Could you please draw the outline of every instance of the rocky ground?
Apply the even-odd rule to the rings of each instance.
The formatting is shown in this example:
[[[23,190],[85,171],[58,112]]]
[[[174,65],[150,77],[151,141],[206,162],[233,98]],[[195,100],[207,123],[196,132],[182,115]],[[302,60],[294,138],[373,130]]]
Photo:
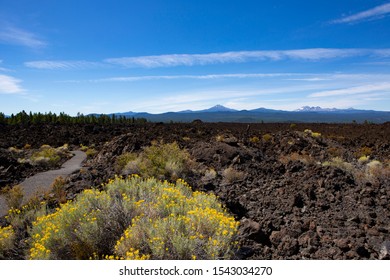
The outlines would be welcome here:
[[[70,176],[67,182],[67,195],[70,199],[85,188],[100,185],[119,172],[115,167],[116,158],[125,152],[139,152],[153,141],[168,143],[176,142],[190,153],[193,162],[191,171],[186,174],[186,180],[195,189],[215,193],[241,223],[238,239],[240,246],[236,257],[242,259],[378,259],[389,258],[390,244],[390,123],[380,125],[334,124],[253,124],[209,124],[196,122],[189,124],[149,124],[137,126],[78,126],[2,127],[0,134],[0,167],[15,183],[34,171],[27,166],[22,167],[7,150],[11,146],[22,147],[27,143],[35,147],[45,144],[57,146],[67,143],[74,147],[81,145],[94,145],[99,152],[85,163],[84,168]],[[207,174],[207,170],[214,170],[213,175]],[[367,156],[363,161],[361,156]]]

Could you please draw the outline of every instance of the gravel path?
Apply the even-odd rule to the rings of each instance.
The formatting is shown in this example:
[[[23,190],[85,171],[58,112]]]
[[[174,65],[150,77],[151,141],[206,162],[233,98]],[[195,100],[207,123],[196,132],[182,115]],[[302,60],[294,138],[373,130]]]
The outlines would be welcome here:
[[[66,176],[80,169],[81,168],[81,164],[86,158],[86,154],[81,151],[71,151],[75,155],[71,159],[67,161],[62,165],[61,169],[53,170],[48,171],[40,173],[28,178],[20,184],[22,186],[24,193],[24,203],[38,192],[44,192],[50,189],[50,187],[56,177],[61,176]],[[7,214],[8,208],[6,204],[3,196],[0,196],[0,216],[3,216]]]

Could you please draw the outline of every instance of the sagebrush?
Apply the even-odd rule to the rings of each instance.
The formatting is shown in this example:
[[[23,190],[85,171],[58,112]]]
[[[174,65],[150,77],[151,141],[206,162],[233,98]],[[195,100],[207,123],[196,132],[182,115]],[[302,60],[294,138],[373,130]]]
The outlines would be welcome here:
[[[30,259],[136,259],[228,259],[233,254],[233,242],[237,231],[238,223],[222,206],[214,195],[193,191],[184,181],[179,180],[174,184],[153,179],[143,179],[137,176],[133,176],[126,179],[117,178],[110,181],[103,191],[93,190],[87,190],[80,194],[75,201],[69,201],[51,214],[39,217],[32,225],[29,255]]]

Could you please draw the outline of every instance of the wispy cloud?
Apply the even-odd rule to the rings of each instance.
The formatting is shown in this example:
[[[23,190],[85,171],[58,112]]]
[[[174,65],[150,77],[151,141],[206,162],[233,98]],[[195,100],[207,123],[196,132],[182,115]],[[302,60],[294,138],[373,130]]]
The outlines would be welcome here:
[[[36,35],[35,34],[25,30],[12,26],[6,24],[2,24],[4,25],[0,28],[0,43],[2,43],[14,45],[19,45],[27,47],[36,49],[37,48],[41,48],[47,46],[46,42],[41,39]]]
[[[390,49],[346,49],[324,48],[312,48],[310,49],[276,50],[242,51],[237,51],[217,53],[201,54],[169,54],[150,56],[126,57],[105,59],[104,62],[119,65],[125,67],[140,67],[151,68],[164,67],[185,66],[204,65],[228,63],[241,63],[245,62],[269,60],[273,61],[288,60],[303,60],[316,61],[324,59],[341,58],[376,55],[379,56],[390,56]]]
[[[354,95],[367,93],[384,92],[382,91],[388,92],[389,96],[390,94],[390,83],[386,82],[387,83],[370,84],[352,87],[333,90],[322,91],[313,93],[308,96],[314,98],[321,97],[333,97],[337,96]]]
[[[90,68],[94,68],[102,66],[102,63],[79,60],[79,61],[73,60],[75,61],[69,60],[71,61],[59,60],[55,61],[51,60],[42,60],[40,61],[33,61],[25,62],[24,64],[26,67],[40,69],[51,70],[60,69],[58,70],[80,69]]]
[[[5,75],[0,75],[0,94],[19,94],[24,92],[24,90],[20,84],[21,82],[22,81],[11,76]]]
[[[58,82],[65,83],[93,83],[116,82],[132,82],[156,80],[170,80],[191,79],[195,80],[242,79],[264,79],[266,80],[273,79],[302,82],[344,81],[385,81],[390,80],[390,74],[369,74],[359,73],[355,74],[329,73],[296,73],[282,72],[280,73],[241,73],[219,74],[191,75],[158,75],[136,76],[121,76],[95,79],[81,80],[64,80]]]
[[[274,61],[291,60],[316,61],[328,59],[338,59],[354,57],[375,57],[386,58],[390,57],[390,49],[358,49],[314,48],[310,49],[272,50],[246,51],[238,51],[203,54],[167,54],[152,56],[126,57],[120,58],[111,58],[105,59],[101,62],[96,61],[74,60],[49,60],[29,61],[24,63],[25,66],[31,68],[52,70],[83,69],[102,67],[111,67],[114,65],[129,68],[135,67],[150,68],[167,67],[184,66],[207,65],[229,63],[241,63],[259,61]],[[175,79],[175,76],[150,76],[142,78],[132,77],[107,78],[115,81],[126,80],[130,81],[146,79]],[[188,78],[198,78],[209,79],[214,77],[208,75],[195,77],[190,75]],[[186,76],[180,76],[181,79]]]
[[[358,13],[347,16],[332,21],[330,22],[336,24],[347,23],[353,23],[363,21],[372,20],[382,18],[390,13],[390,3],[385,3],[387,4],[380,5],[368,10],[363,11]]]

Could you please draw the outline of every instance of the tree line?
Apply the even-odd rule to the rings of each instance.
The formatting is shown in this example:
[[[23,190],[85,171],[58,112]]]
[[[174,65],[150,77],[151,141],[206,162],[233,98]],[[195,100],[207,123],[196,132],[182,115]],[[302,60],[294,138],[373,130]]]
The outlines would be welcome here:
[[[7,124],[11,125],[26,124],[24,125],[33,124],[140,124],[148,122],[145,118],[140,118],[128,117],[121,115],[118,116],[114,114],[106,115],[103,114],[99,115],[94,114],[88,115],[84,115],[78,112],[77,116],[71,116],[66,114],[62,112],[58,114],[50,112],[48,113],[26,113],[23,109],[23,111],[16,114],[12,114],[11,116],[6,116],[4,113],[0,112],[0,124]]]

